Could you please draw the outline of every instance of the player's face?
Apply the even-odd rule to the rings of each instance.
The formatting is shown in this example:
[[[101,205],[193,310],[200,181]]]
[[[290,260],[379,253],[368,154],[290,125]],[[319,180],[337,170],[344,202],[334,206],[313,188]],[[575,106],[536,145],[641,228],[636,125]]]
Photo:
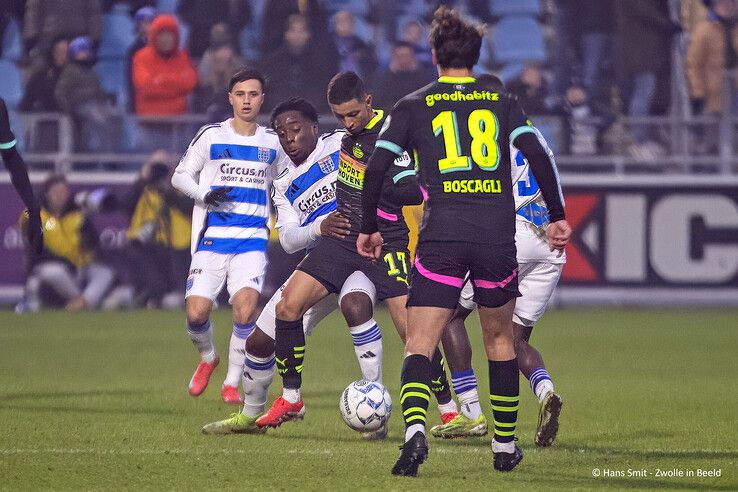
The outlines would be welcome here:
[[[264,100],[264,93],[260,81],[255,79],[251,79],[236,83],[229,94],[229,102],[233,109],[234,117],[250,122],[255,121],[259,113]]]
[[[52,185],[46,192],[46,198],[51,212],[56,213],[60,212],[65,206],[69,200],[70,192],[68,184],[63,180]]]
[[[339,104],[329,104],[334,115],[341,123],[346,130],[353,134],[359,134],[374,116],[372,109],[372,96],[368,94],[364,100],[355,99]]]
[[[274,128],[277,133],[281,146],[293,162],[297,165],[303,163],[316,147],[318,136],[318,125],[308,120],[299,111],[287,111],[277,116],[275,120]]]

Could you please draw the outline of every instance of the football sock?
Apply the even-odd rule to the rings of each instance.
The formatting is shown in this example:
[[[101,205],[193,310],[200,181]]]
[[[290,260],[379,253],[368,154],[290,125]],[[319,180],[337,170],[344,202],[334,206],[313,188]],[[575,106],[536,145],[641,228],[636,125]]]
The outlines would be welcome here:
[[[300,388],[283,388],[283,395],[282,395],[284,399],[291,403],[296,403],[301,400],[301,392]]]
[[[493,413],[494,425],[494,441],[501,443],[508,443],[514,440],[515,431],[519,401],[519,379],[518,372],[519,368],[517,358],[506,361],[488,361],[489,373],[490,399]]]
[[[223,385],[237,386],[243,372],[245,357],[245,342],[247,337],[253,330],[255,326],[254,322],[243,324],[233,322],[232,334],[230,339],[229,350],[228,368],[225,380]]]
[[[275,360],[274,355],[266,358],[262,358],[256,357],[246,352],[245,359],[245,364],[242,376],[242,382],[244,393],[244,405],[242,413],[250,417],[255,417],[263,413],[267,399],[268,390],[275,373]]]
[[[550,376],[544,367],[541,367],[534,370],[531,374],[529,380],[531,388],[540,402],[548,392],[553,391],[554,387]]]
[[[431,389],[437,400],[441,413],[452,412],[456,412],[457,408],[455,403],[452,398],[450,388],[445,369],[445,362],[441,353],[440,349],[436,348],[431,361]]]
[[[288,321],[276,319],[275,336],[275,359],[278,372],[283,380],[283,388],[288,389],[299,389],[301,386],[301,374],[303,367],[303,362],[305,351],[305,336],[303,330],[302,318],[294,321]]]
[[[213,331],[210,319],[201,325],[194,325],[188,322],[187,323],[187,330],[193,344],[198,351],[202,360],[205,362],[211,363],[215,360],[216,354],[213,339]]]
[[[456,395],[459,400],[462,414],[471,419],[477,419],[482,413],[477,390],[477,380],[475,375],[473,369],[469,369],[458,372],[452,372],[451,376],[452,386]]]
[[[431,392],[429,384],[431,377],[431,362],[426,356],[416,354],[405,357],[401,377],[401,384],[400,401],[403,412],[403,416],[406,428],[405,441],[410,439],[418,431],[425,433],[426,416]]]
[[[375,320],[372,319],[360,325],[349,328],[352,338],[357,359],[359,363],[363,378],[370,381],[381,382],[382,376],[382,337],[381,332]]]

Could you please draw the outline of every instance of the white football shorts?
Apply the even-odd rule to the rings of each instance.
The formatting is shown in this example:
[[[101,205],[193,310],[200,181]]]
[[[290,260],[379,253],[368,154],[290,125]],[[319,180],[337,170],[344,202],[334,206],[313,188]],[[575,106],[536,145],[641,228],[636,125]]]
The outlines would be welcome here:
[[[193,256],[187,280],[185,298],[192,296],[204,297],[214,301],[226,283],[229,295],[229,303],[231,303],[236,293],[243,288],[251,288],[261,293],[264,283],[264,279],[268,262],[266,253],[261,251],[253,251],[237,254],[225,254],[208,251],[196,251]]]
[[[330,294],[308,310],[303,317],[303,327],[305,334],[309,336],[316,325],[332,312],[338,308],[344,295],[354,292],[364,292],[371,300],[373,306],[376,301],[376,288],[364,273],[356,271],[347,278],[339,295]],[[289,279],[273,293],[274,294],[265,306],[257,320],[256,324],[262,331],[275,340],[276,316],[276,306],[282,297],[282,293]]]

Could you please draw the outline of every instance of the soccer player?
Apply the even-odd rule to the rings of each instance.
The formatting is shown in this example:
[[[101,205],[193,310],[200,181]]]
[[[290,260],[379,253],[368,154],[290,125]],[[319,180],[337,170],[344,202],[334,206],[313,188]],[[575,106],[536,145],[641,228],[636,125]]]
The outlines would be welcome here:
[[[0,154],[11,177],[11,181],[26,207],[26,213],[28,217],[28,221],[25,231],[32,251],[37,254],[41,253],[43,246],[43,239],[39,205],[35,200],[25,164],[17,149],[15,137],[11,130],[7,108],[4,100],[0,97]]]
[[[344,131],[337,131],[319,136],[317,111],[309,102],[300,98],[294,98],[277,105],[272,114],[272,126],[277,132],[283,149],[289,157],[284,170],[273,184],[272,198],[277,211],[277,228],[281,245],[289,253],[313,249],[323,236],[342,238],[348,233],[348,221],[336,212],[335,188],[338,169],[338,156]],[[255,426],[255,419],[263,413],[269,387],[276,371],[274,349],[275,327],[275,307],[281,299],[285,284],[275,292],[256,321],[256,326],[246,341],[246,359],[243,374],[244,402],[243,411],[223,420],[203,426],[204,434],[261,433],[266,429]],[[354,272],[345,282],[338,297],[338,302],[349,326],[363,378],[374,381],[381,381],[382,342],[380,329],[373,317],[373,305],[376,294],[376,288],[362,272]],[[336,296],[328,296],[306,312],[303,321],[304,332],[309,335],[317,323],[337,307]],[[382,432],[366,433],[368,439],[384,438]],[[296,418],[301,417],[304,412],[303,408]]]
[[[374,262],[357,254],[355,247],[361,221],[361,200],[364,168],[374,149],[374,144],[385,117],[384,111],[372,109],[371,96],[367,94],[361,79],[352,72],[342,72],[333,77],[328,88],[328,101],[334,114],[348,131],[342,140],[337,187],[337,205],[339,213],[350,221],[350,234],[343,239],[325,238],[300,264],[282,293],[282,298],[276,307],[276,332],[275,347],[279,373],[283,380],[283,395],[276,400],[269,411],[257,420],[257,425],[275,427],[302,414],[304,405],[300,394],[302,366],[305,354],[305,341],[302,325],[302,317],[306,310],[317,303],[331,292],[339,292],[346,278],[356,270],[363,271],[377,288],[377,298],[386,302],[398,332],[404,341],[406,322],[407,279],[409,255],[407,248],[407,227],[402,218],[402,206],[406,204],[418,204],[422,202],[422,196],[414,178],[415,173],[408,155],[393,160],[383,176],[388,188],[372,211],[386,236],[385,253],[380,262]],[[451,397],[440,353],[437,349],[434,353],[434,387],[441,414],[456,416],[456,406]]]
[[[553,383],[540,354],[529,342],[533,327],[543,314],[557,284],[567,257],[559,251],[551,251],[545,239],[545,229],[548,224],[547,209],[539,187],[530,171],[530,166],[520,151],[513,146],[510,150],[514,164],[512,168],[512,188],[515,200],[516,216],[516,230],[515,237],[519,269],[518,280],[521,296],[516,302],[513,318],[515,346],[520,372],[529,380],[531,388],[539,401],[539,418],[534,442],[537,446],[546,447],[552,444],[558,431],[558,419],[562,404],[562,398],[553,391]],[[464,285],[458,305],[442,336],[444,351],[452,376],[452,386],[461,404],[461,414],[451,421],[431,428],[431,434],[437,437],[454,438],[479,435],[476,420],[481,413],[477,392],[476,377],[472,368],[471,349],[464,321],[475,307],[472,284],[467,280]],[[505,91],[501,80],[494,75],[484,74],[477,77],[477,82],[496,92]],[[555,168],[555,161],[553,153],[538,130],[534,129],[538,138]]]
[[[400,398],[406,427],[405,444],[392,470],[392,474],[415,476],[428,451],[425,435],[425,419],[430,393],[430,358],[458,301],[464,278],[468,273],[474,286],[474,299],[478,305],[489,369],[494,426],[492,445],[494,469],[509,472],[522,460],[522,452],[514,441],[519,396],[518,365],[514,350],[512,316],[518,291],[515,240],[515,211],[511,181],[510,142],[523,152],[540,187],[549,210],[550,222],[546,235],[551,248],[564,249],[570,234],[553,166],[515,99],[503,93],[493,92],[478,84],[472,76],[472,69],[478,60],[483,31],[480,27],[461,19],[457,13],[442,5],[435,13],[431,33],[432,56],[440,75],[438,80],[401,99],[395,106],[381,133],[365,175],[362,233],[356,242],[360,255],[377,258],[384,246],[374,215],[366,212],[376,209],[382,189],[383,176],[395,157],[410,148],[418,155],[420,182],[428,195],[414,266],[410,276],[408,307],[408,332]]]
[[[256,119],[264,100],[264,78],[257,70],[245,69],[234,74],[229,83],[228,95],[234,116],[222,122],[202,127],[190,144],[171,178],[173,186],[196,201],[193,213],[192,248],[193,255],[186,287],[187,330],[202,359],[189,383],[189,395],[198,396],[207,388],[209,378],[220,360],[213,341],[213,329],[209,318],[215,299],[226,283],[233,308],[233,329],[230,341],[228,370],[221,392],[223,401],[232,405],[240,402],[237,385],[241,377],[245,356],[245,341],[254,326],[253,315],[263,284],[267,263],[269,205],[268,198],[274,177],[278,174],[275,163],[280,150],[278,138],[274,132],[257,124]]]

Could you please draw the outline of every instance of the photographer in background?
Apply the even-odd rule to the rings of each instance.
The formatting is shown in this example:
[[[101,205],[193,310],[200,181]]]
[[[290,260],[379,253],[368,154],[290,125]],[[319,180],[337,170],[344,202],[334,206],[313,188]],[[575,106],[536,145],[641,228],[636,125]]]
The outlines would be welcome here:
[[[129,274],[134,288],[134,305],[141,306],[174,308],[184,304],[184,287],[179,280],[186,277],[190,256],[190,245],[192,202],[170,186],[173,159],[166,151],[156,151],[142,168],[140,175],[126,198],[126,208],[131,217],[130,225],[127,233]]]
[[[43,230],[43,253],[38,253],[34,247],[28,247],[29,273],[26,285],[25,299],[16,308],[17,312],[37,311],[42,307],[54,307],[60,304],[70,311],[74,311],[97,308],[113,282],[115,275],[113,269],[95,260],[95,251],[99,242],[99,237],[92,223],[86,215],[86,211],[72,200],[69,185],[63,175],[50,175],[44,183],[41,201],[40,217]],[[19,222],[22,229],[28,228],[28,219],[26,214],[22,214]]]

